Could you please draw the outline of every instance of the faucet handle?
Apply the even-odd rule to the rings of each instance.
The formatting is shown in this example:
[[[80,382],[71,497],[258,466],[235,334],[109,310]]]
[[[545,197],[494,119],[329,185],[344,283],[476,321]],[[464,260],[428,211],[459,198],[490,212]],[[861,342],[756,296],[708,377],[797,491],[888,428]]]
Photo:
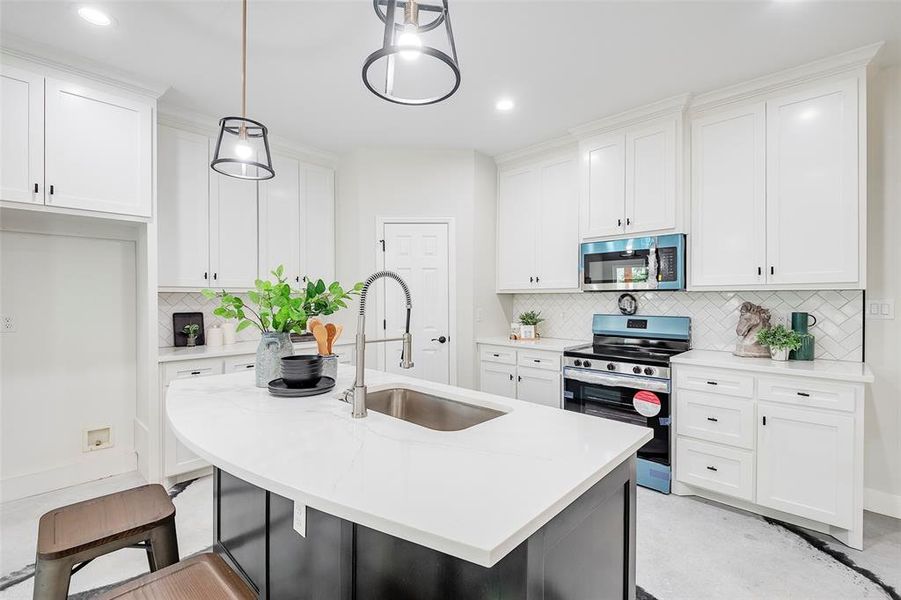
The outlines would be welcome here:
[[[354,391],[353,386],[344,391],[340,396],[340,400],[346,403],[352,403],[352,399],[354,395]]]

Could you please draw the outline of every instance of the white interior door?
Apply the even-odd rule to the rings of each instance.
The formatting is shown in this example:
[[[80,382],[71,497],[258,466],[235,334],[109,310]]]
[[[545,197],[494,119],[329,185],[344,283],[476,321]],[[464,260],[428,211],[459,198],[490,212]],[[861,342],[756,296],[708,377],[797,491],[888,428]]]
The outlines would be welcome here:
[[[3,66],[0,72],[0,200],[44,204],[44,80],[41,76],[13,67]]]
[[[447,223],[384,223],[384,266],[386,270],[394,271],[408,283],[412,298],[411,332],[413,337],[413,369],[405,370],[399,367],[402,343],[387,343],[383,357],[385,370],[441,383],[449,383],[450,371],[451,343],[449,316],[449,239]],[[403,333],[405,325],[405,304],[403,292],[397,284],[386,280],[383,284],[384,294],[384,332],[387,337],[397,337]]]

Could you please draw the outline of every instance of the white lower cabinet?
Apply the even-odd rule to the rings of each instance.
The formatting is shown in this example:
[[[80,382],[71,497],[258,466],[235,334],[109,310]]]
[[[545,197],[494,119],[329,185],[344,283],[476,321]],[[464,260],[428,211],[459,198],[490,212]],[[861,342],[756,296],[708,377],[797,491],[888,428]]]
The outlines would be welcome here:
[[[732,498],[743,501],[739,507],[829,533],[852,548],[862,548],[863,480],[863,429],[865,384],[815,377],[798,377],[701,366],[674,364],[675,432],[675,466],[676,493],[703,495],[712,491],[712,499],[727,502]]]
[[[206,467],[208,463],[192,452],[180,442],[170,428],[165,412],[166,393],[171,382],[177,379],[215,375],[223,373],[223,361],[219,359],[207,359],[203,360],[185,361],[163,364],[161,371],[161,400],[164,437],[163,441],[164,467],[164,476],[171,477]]]
[[[544,350],[516,349],[508,347],[484,345],[479,344],[480,366],[480,390],[488,393],[558,408],[562,405],[561,353]]]

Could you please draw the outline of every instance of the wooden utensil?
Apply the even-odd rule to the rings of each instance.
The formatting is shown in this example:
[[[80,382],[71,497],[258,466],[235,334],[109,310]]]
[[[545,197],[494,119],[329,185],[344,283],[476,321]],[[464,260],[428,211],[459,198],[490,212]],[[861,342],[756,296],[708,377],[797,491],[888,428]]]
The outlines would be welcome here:
[[[336,343],[338,338],[339,338],[343,331],[343,325],[339,324],[336,325],[336,330],[335,335],[333,341],[333,346],[335,342]]]
[[[329,357],[333,352],[333,346],[336,335],[337,327],[332,323],[327,323],[325,326],[327,333],[327,350]]]
[[[312,332],[317,343],[318,349],[318,353],[322,356],[328,355],[327,344],[328,346],[328,334],[326,328],[321,323],[317,323],[313,328]]]
[[[322,325],[322,323],[320,319],[313,317],[315,318],[310,318],[308,321],[308,330],[311,334],[317,325]]]

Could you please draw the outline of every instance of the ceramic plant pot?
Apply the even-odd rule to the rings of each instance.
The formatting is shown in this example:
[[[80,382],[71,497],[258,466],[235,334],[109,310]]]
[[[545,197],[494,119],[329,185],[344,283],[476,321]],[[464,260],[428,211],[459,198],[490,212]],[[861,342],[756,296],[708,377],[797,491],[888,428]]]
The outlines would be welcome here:
[[[771,359],[775,361],[787,361],[789,354],[789,348],[775,348],[771,347],[770,349]]]
[[[263,334],[256,353],[255,371],[256,375],[256,387],[267,388],[270,381],[281,377],[281,357],[293,355],[293,346],[291,342],[289,333],[282,333],[268,332]]]

